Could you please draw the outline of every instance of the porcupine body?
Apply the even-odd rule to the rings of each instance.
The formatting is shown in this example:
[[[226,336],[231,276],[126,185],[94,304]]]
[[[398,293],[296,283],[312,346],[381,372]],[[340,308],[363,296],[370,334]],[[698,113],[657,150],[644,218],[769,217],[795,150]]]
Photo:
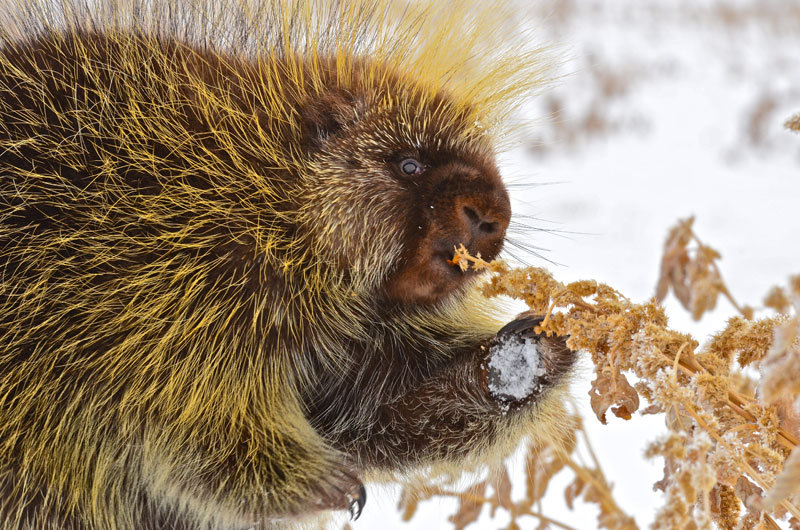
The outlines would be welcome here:
[[[95,3],[17,1],[0,20],[0,528],[25,530],[242,529],[364,503],[360,476],[380,472],[390,474],[439,463],[460,465],[510,450],[522,435],[549,428],[547,401],[573,359],[560,342],[539,338],[547,374],[540,391],[516,404],[488,392],[486,355],[501,324],[502,311],[476,295],[476,277],[446,263],[458,242],[490,259],[500,251],[511,209],[493,157],[498,131],[511,102],[539,81],[534,54],[486,42],[498,27],[492,6],[396,10],[393,3],[289,1],[258,4],[245,2],[102,0]],[[525,316],[503,329],[506,335],[530,333],[531,319]]]

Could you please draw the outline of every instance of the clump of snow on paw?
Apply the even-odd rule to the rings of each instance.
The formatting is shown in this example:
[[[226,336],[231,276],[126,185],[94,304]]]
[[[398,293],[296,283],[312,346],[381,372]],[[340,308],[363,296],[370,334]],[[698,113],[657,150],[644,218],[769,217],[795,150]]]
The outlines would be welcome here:
[[[518,401],[528,397],[540,388],[541,384],[540,379],[546,372],[541,362],[541,354],[538,344],[533,338],[501,337],[490,349],[489,368],[489,390],[494,397],[507,400]]]

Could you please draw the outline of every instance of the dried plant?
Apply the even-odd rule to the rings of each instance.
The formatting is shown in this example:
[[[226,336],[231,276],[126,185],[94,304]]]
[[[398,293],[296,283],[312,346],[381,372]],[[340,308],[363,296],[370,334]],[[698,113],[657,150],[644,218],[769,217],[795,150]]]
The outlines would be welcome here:
[[[796,132],[800,132],[800,112],[788,119],[785,123],[785,127],[792,131]]]
[[[711,2],[636,2],[637,24],[627,24],[630,11],[610,9],[602,2],[584,2],[573,0],[544,0],[533,3],[526,0],[516,0],[521,6],[536,5],[530,10],[540,21],[553,43],[565,42],[575,49],[573,75],[579,80],[556,87],[540,100],[539,114],[546,117],[530,143],[530,153],[542,157],[565,151],[581,150],[599,140],[632,133],[642,135],[659,130],[662,124],[655,121],[656,111],[645,107],[641,95],[649,92],[652,86],[672,85],[683,75],[692,75],[694,86],[704,84],[706,91],[713,93],[728,85],[731,76],[747,83],[750,88],[724,115],[735,123],[734,140],[721,146],[730,161],[740,160],[749,153],[762,155],[797,149],[776,128],[783,111],[797,101],[800,95],[797,83],[775,83],[775,77],[797,78],[800,64],[795,58],[800,20],[800,3],[788,1],[758,1],[718,0]],[[621,31],[635,40],[645,26],[654,28],[657,32],[680,31],[689,42],[695,36],[703,43],[714,42],[713,47],[705,44],[693,50],[694,64],[680,53],[677,45],[661,50],[657,41],[640,49],[634,46],[615,51],[612,57],[598,42],[614,42]],[[708,69],[695,67],[709,61],[722,66],[723,78]],[[757,48],[759,60],[753,62],[751,55]]]
[[[519,530],[522,518],[533,518],[539,522],[538,529],[559,528],[566,530],[576,530],[571,526],[543,514],[542,500],[553,477],[562,472],[571,472],[574,476],[564,492],[566,502],[571,509],[577,499],[596,504],[600,507],[599,524],[604,528],[633,530],[637,528],[633,519],[622,511],[612,495],[612,488],[592,448],[579,416],[573,414],[565,416],[566,420],[561,437],[547,444],[539,445],[530,445],[525,448],[525,472],[524,495],[519,501],[512,498],[512,482],[506,464],[487,470],[468,485],[459,487],[458,477],[438,476],[417,477],[403,484],[399,507],[406,522],[415,515],[418,503],[436,497],[450,497],[459,499],[459,508],[449,519],[455,530],[461,530],[477,520],[484,507],[488,507],[491,517],[499,510],[504,511],[510,518],[507,530]],[[583,442],[591,458],[591,464],[582,463],[577,451],[579,440]]]
[[[775,314],[755,320],[753,309],[736,304],[716,265],[719,254],[699,240],[692,230],[692,219],[681,221],[668,233],[657,291],[660,299],[670,290],[696,318],[713,307],[719,294],[729,299],[741,314],[703,346],[690,336],[668,328],[664,311],[655,299],[637,305],[611,287],[590,280],[563,284],[541,268],[510,269],[504,262],[486,262],[458,248],[453,261],[463,267],[489,269],[492,273],[483,290],[488,297],[503,295],[523,300],[533,312],[546,316],[535,331],[567,337],[568,346],[591,357],[595,376],[589,391],[592,409],[600,422],[605,423],[608,410],[618,417],[630,420],[635,412],[663,415],[669,434],[649,444],[645,456],[664,459],[664,476],[654,487],[664,493],[665,503],[650,526],[655,530],[696,529],[777,529],[781,520],[792,530],[800,529],[800,302],[800,275],[792,278],[787,286],[772,289],[763,302]],[[570,508],[577,498],[600,506],[598,528],[617,530],[638,528],[635,523],[615,502],[611,486],[584,432],[581,418],[572,414],[560,440],[526,449],[526,479],[524,499],[514,501],[506,467],[479,475],[466,487],[457,488],[452,477],[421,477],[405,484],[400,504],[405,521],[414,516],[418,502],[438,496],[459,498],[459,509],[449,520],[459,530],[476,521],[483,508],[505,511],[510,517],[509,530],[518,529],[520,517],[534,517],[542,528],[573,528],[542,513],[541,501],[552,477],[566,471],[575,476],[563,494]],[[579,444],[590,456],[590,463],[581,462]],[[641,397],[649,404],[641,411]]]
[[[681,303],[692,315],[698,321],[705,312],[714,309],[719,294],[725,296],[743,317],[751,319],[754,312],[752,308],[739,306],[725,285],[716,262],[720,257],[720,253],[708,246],[703,244],[692,230],[694,217],[681,221],[671,229],[666,241],[662,258],[660,274],[656,289],[656,302],[662,302],[670,289]]]

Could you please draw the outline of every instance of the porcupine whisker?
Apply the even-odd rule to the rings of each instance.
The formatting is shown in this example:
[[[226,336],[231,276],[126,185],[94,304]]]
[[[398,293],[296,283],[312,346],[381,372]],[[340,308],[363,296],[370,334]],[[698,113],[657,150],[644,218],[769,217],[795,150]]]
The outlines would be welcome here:
[[[524,236],[528,236],[532,234],[549,234],[563,238],[570,239],[569,234],[580,234],[577,232],[573,232],[552,228],[547,228],[529,225],[529,224],[512,220],[509,224],[507,231],[507,234],[518,234]]]
[[[523,252],[524,254],[531,255],[537,258],[545,261],[553,265],[560,265],[559,263],[549,258],[542,253],[551,251],[549,249],[522,242],[506,236],[505,242],[509,245]],[[514,258],[524,264],[525,262],[516,257]],[[508,250],[504,250],[504,252],[511,252]]]

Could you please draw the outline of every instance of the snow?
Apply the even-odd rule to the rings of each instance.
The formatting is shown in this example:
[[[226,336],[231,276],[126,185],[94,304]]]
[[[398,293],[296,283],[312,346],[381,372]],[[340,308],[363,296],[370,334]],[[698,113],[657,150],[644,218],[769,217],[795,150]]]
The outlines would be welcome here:
[[[527,110],[534,123],[535,136],[501,158],[501,168],[509,183],[550,183],[554,185],[510,188],[517,221],[546,231],[522,231],[509,234],[521,242],[549,249],[541,254],[556,264],[514,251],[529,264],[548,267],[561,282],[588,278],[608,283],[637,303],[654,294],[664,236],[677,219],[696,215],[695,230],[704,242],[722,252],[721,272],[739,303],[758,306],[769,288],[800,272],[800,135],[784,130],[783,123],[800,108],[800,18],[797,0],[622,0],[618,2],[553,0],[542,4],[553,7],[541,21],[546,37],[567,49],[562,78]],[[652,491],[652,484],[661,478],[662,460],[647,461],[642,457],[645,446],[664,432],[663,417],[635,415],[630,422],[612,418],[606,427],[598,423],[587,405],[591,367],[584,359],[571,389],[618,503],[645,529],[662,503],[661,493]],[[413,530],[453,528],[446,518],[457,510],[455,500],[424,501],[412,521],[403,523],[396,509],[397,490],[370,486],[364,513],[352,529]],[[565,473],[552,482],[542,506],[544,514],[582,530],[596,529],[597,508],[579,503],[570,511],[563,500],[563,490],[572,477]],[[665,303],[672,328],[691,333],[702,342],[736,312],[722,299],[715,311],[695,323],[671,296]],[[509,520],[500,515],[491,520],[486,510],[470,530],[502,528]],[[523,461],[512,460],[512,482],[522,485]],[[553,101],[558,102],[559,116],[548,117]],[[523,519],[524,528],[536,528],[533,519]],[[747,13],[739,22],[727,11]],[[568,6],[562,18],[558,6]]]
[[[490,349],[489,370],[489,389],[493,397],[506,401],[521,401],[539,390],[541,386],[540,378],[546,373],[541,363],[541,353],[537,341],[531,338],[522,338],[512,335],[502,335]]]

